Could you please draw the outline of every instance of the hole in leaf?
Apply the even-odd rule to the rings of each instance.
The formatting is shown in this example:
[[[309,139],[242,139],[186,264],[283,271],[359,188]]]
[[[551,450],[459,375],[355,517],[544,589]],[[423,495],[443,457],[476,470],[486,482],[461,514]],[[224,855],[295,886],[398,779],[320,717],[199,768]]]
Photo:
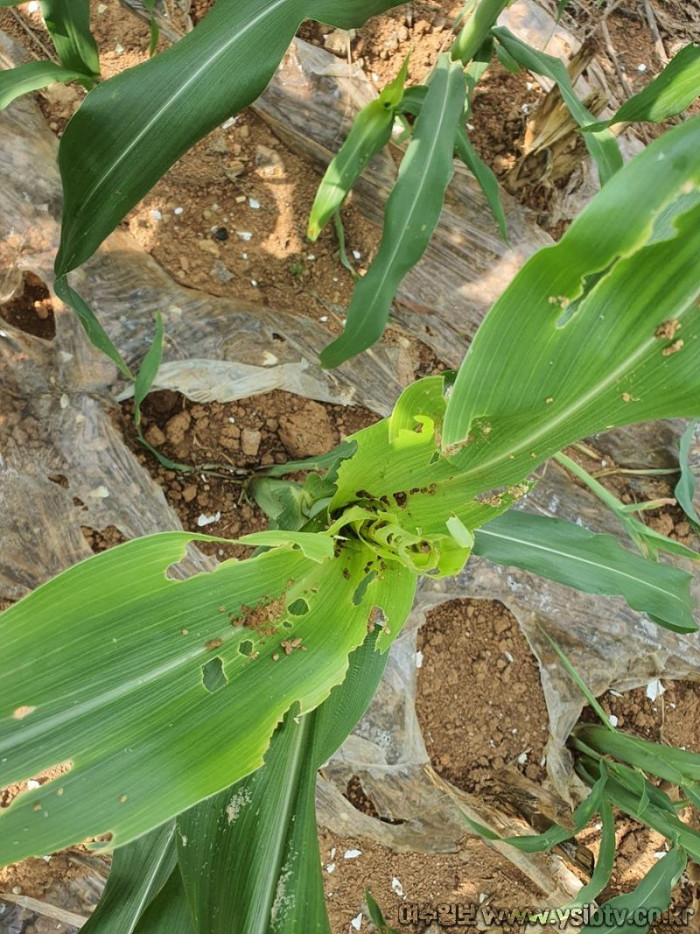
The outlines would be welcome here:
[[[246,656],[249,656],[253,654],[254,646],[252,640],[244,640],[239,644],[238,649],[239,653]]]
[[[219,656],[215,656],[202,666],[202,681],[205,688],[209,693],[213,693],[225,686],[228,682],[223,669],[223,664],[222,660]]]
[[[296,600],[289,606],[288,611],[292,616],[302,616],[309,612],[309,606],[306,600],[300,598]]]
[[[287,629],[291,629],[293,627],[293,623],[292,622],[288,620],[284,620],[282,626]]]
[[[377,571],[372,571],[365,575],[356,588],[353,595],[353,604],[356,606],[360,605],[363,601],[368,587],[377,575]]]

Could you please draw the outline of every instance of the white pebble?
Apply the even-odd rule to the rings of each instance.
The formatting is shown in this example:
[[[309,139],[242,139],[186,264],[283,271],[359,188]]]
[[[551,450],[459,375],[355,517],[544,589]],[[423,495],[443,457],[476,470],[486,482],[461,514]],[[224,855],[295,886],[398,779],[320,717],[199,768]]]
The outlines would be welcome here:
[[[117,54],[121,54],[125,51],[124,47],[120,44],[118,43],[115,47],[115,51]]]
[[[32,790],[40,787],[40,783],[38,781],[34,780],[28,780],[27,785],[28,789]]]
[[[150,215],[154,221],[159,222],[162,220],[162,212],[156,209],[149,211]]]
[[[329,874],[333,873],[336,867],[335,868],[335,863],[331,862],[326,866],[326,870]]]
[[[60,398],[59,403],[61,409],[65,409],[69,407],[70,403],[69,396],[65,393],[63,393]]]
[[[344,854],[344,859],[355,859],[360,856],[362,851],[355,849],[347,849]]]
[[[361,928],[363,916],[361,911],[357,916],[350,920],[351,925],[355,930],[359,931]]]
[[[526,752],[522,752],[517,758],[517,762],[521,765],[525,765],[528,759],[528,753]]]
[[[181,207],[176,207],[173,213],[178,216],[183,214],[185,210]]]
[[[394,892],[401,898],[405,897],[403,887],[400,881],[397,877],[393,877],[391,885]]]
[[[314,254],[307,254],[307,261],[311,262],[315,261],[316,257]]]
[[[326,315],[322,315],[324,316],[320,316],[319,321],[323,323],[327,322],[328,320],[328,316]]]
[[[612,726],[615,727],[617,726],[619,722],[618,717],[612,714],[610,715],[609,716],[609,721]]]
[[[424,657],[423,653],[421,651],[417,651],[415,657],[415,666],[418,670],[421,668],[423,663]]]
[[[234,126],[238,119],[238,116],[234,116],[227,119],[221,126],[222,130],[227,130],[233,126]]]
[[[39,8],[39,4],[38,0],[31,0],[27,8],[29,13],[33,13],[37,12]]]
[[[19,886],[14,886],[12,889],[13,894],[18,895],[22,894],[22,888]]]
[[[252,198],[249,198],[248,200],[250,208],[255,210],[259,210],[261,206],[260,202],[256,199]]]
[[[207,514],[200,514],[197,520],[197,525],[200,527],[204,527],[219,521],[222,513],[218,512],[210,516],[205,515]]]
[[[239,238],[245,242],[249,242],[251,240],[253,235],[252,232],[244,231],[236,231]]]
[[[647,67],[646,64],[641,64],[637,66],[637,70],[640,72],[645,72]]]
[[[353,250],[353,256],[356,260],[360,260],[362,256],[361,252],[356,250]]]
[[[257,287],[258,285],[258,284],[257,280],[253,279],[251,280],[251,284],[253,287]]]

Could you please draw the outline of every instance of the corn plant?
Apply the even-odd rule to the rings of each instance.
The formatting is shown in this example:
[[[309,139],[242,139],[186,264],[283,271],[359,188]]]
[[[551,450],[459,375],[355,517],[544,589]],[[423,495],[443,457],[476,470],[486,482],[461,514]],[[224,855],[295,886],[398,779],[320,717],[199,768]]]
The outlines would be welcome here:
[[[593,593],[614,594],[677,633],[695,631],[689,573],[570,523],[513,510],[536,482],[536,468],[580,438],[621,425],[674,416],[699,417],[700,117],[669,130],[623,168],[612,134],[581,110],[562,63],[529,48],[493,21],[505,3],[484,0],[462,26],[451,52],[441,57],[425,86],[405,89],[406,69],[359,118],[322,185],[309,223],[312,237],[336,212],[362,168],[389,138],[395,115],[403,116],[411,136],[387,210],[383,241],[372,268],[357,284],[344,334],[325,351],[323,361],[332,366],[371,344],[382,332],[395,288],[422,253],[439,215],[455,152],[473,167],[499,215],[496,182],[476,157],[464,127],[471,93],[493,50],[556,80],[599,166],[603,188],[558,243],[534,255],[493,305],[458,372],[419,380],[404,391],[389,418],[358,432],[326,457],[267,471],[248,490],[270,517],[270,530],[240,539],[257,550],[248,560],[225,560],[212,572],[186,576],[180,566],[191,542],[217,540],[190,532],[166,532],[138,539],[92,557],[43,585],[0,616],[4,660],[0,688],[0,785],[22,780],[62,764],[60,777],[17,798],[0,817],[1,864],[107,835],[115,856],[105,896],[84,930],[91,932],[328,932],[313,807],[316,771],[341,744],[368,705],[383,673],[387,651],[407,618],[419,579],[457,574],[473,552]],[[128,211],[191,144],[262,91],[304,17],[347,28],[396,4],[385,0],[220,0],[202,23],[172,48],[106,82],[97,82],[83,2],[47,3],[42,6],[64,67],[95,86],[65,131],[59,152],[65,200],[55,291],[77,311],[90,337],[128,375],[133,375],[91,310],[67,282],[69,273],[86,260]],[[635,119],[659,119],[683,109],[697,81],[697,54],[691,50],[639,95]],[[587,734],[593,790],[574,822],[594,813],[607,767]],[[136,378],[136,401],[142,402],[160,360],[161,324],[155,344]],[[20,69],[0,76],[3,102],[39,81]],[[308,472],[303,482],[284,479],[299,467]],[[677,853],[693,851],[679,837]]]

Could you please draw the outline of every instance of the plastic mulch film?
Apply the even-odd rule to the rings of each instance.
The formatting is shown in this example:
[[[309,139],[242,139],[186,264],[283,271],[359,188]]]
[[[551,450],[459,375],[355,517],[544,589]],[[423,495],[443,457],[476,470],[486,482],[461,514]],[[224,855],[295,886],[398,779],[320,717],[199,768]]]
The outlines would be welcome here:
[[[392,649],[387,672],[374,703],[354,733],[325,769],[318,791],[319,819],[339,833],[364,835],[400,849],[427,851],[455,849],[466,830],[465,814],[506,833],[518,831],[519,822],[440,780],[431,770],[415,711],[416,633],[430,609],[449,599],[468,597],[501,600],[517,618],[539,662],[550,722],[547,762],[552,787],[563,800],[571,796],[571,770],[564,743],[582,708],[582,699],[542,636],[543,629],[558,641],[595,692],[627,689],[657,678],[698,678],[700,647],[697,637],[672,635],[631,610],[622,600],[586,595],[517,570],[496,568],[476,558],[458,578],[423,585],[407,627]],[[89,553],[80,528],[116,526],[127,538],[180,525],[160,490],[128,450],[110,422],[110,409],[125,387],[113,370],[87,343],[73,313],[57,309],[55,339],[46,342],[0,322],[0,538],[0,599],[13,600]],[[226,401],[277,387],[331,402],[357,402],[385,414],[401,389],[402,353],[410,354],[411,342],[380,348],[331,374],[320,371],[314,356],[328,337],[314,321],[220,299],[180,287],[124,234],[118,232],[74,280],[131,364],[139,362],[150,343],[155,310],[163,312],[167,334],[166,357],[157,382],[198,399]],[[485,311],[529,252],[549,240],[520,209],[508,202],[513,250],[499,241],[491,219],[479,213],[480,194],[466,173],[458,173],[433,247],[402,289],[395,307],[395,323],[456,363]],[[57,241],[60,187],[55,165],[55,142],[34,102],[23,98],[0,116],[0,287],[6,300],[20,285],[22,272],[30,270],[48,282]],[[269,118],[282,135],[282,114],[287,114],[286,136],[302,149],[303,123],[296,116],[298,106],[322,106],[324,119],[317,122],[307,108],[308,132],[332,132],[332,113],[339,112],[336,134],[342,134],[359,102],[356,80],[318,72],[317,59],[298,44],[264,98]],[[530,510],[580,521],[595,531],[621,532],[596,500],[553,464],[523,505]],[[524,855],[503,846],[502,851],[557,904],[565,902],[577,884],[559,855]],[[618,458],[635,443],[645,452],[654,432],[664,437],[657,456],[671,458],[683,423],[666,423],[602,437],[599,446],[616,445]],[[358,775],[381,816],[404,822],[391,825],[356,811],[341,794],[350,775]],[[371,169],[357,199],[370,216],[391,166],[386,161]],[[331,137],[307,144],[322,160],[338,147]],[[189,572],[209,567],[212,561],[193,549]],[[15,54],[3,39],[0,56],[7,65]]]

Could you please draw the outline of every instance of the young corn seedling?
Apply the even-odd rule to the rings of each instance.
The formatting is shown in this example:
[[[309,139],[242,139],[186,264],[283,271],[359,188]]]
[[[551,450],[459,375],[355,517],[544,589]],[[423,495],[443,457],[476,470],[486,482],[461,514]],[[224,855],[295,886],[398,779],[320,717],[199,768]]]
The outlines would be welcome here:
[[[700,179],[700,117],[665,133],[623,169],[613,136],[581,109],[562,63],[530,48],[493,22],[504,3],[481,2],[423,87],[404,89],[404,72],[360,118],[321,187],[311,220],[312,236],[332,217],[369,158],[387,142],[395,113],[414,118],[377,258],[355,289],[345,333],[324,352],[324,363],[334,366],[379,338],[401,276],[421,257],[438,217],[456,151],[482,180],[497,213],[495,181],[477,162],[464,127],[469,96],[495,46],[517,63],[552,78],[581,126],[605,186],[557,244],[533,255],[487,315],[457,375],[430,377],[407,387],[390,415],[313,464],[304,483],[285,480],[283,469],[256,480],[250,490],[271,518],[270,529],[241,539],[258,550],[250,559],[223,561],[213,573],[184,576],[181,566],[189,542],[215,539],[186,532],[168,532],[131,541],[70,568],[3,613],[0,624],[4,649],[0,685],[0,784],[4,786],[61,764],[60,777],[17,798],[0,817],[0,862],[11,862],[108,833],[115,853],[111,881],[85,931],[154,933],[167,928],[194,934],[328,932],[314,814],[315,772],[341,744],[367,706],[382,676],[387,651],[407,618],[419,578],[457,574],[473,552],[592,592],[618,595],[671,630],[695,631],[688,572],[649,560],[576,525],[510,510],[532,488],[536,467],[582,437],[620,425],[673,416],[700,417],[699,214],[695,193]],[[94,88],[65,131],[58,154],[66,198],[55,291],[76,310],[91,339],[128,376],[132,371],[67,276],[88,257],[184,150],[263,91],[300,23],[308,16],[344,29],[397,4],[388,0],[220,0],[200,24],[172,48]],[[664,84],[637,96],[642,119],[660,119],[685,107],[698,59],[688,54]],[[606,807],[609,781],[631,792],[589,735],[583,765],[595,788],[574,816],[575,825]],[[86,2],[59,5],[82,52],[82,77],[94,80],[84,32]],[[676,877],[691,845],[682,837],[654,871],[666,886]],[[159,360],[161,334],[136,378],[137,413]],[[20,69],[0,76],[0,100],[30,87]]]

